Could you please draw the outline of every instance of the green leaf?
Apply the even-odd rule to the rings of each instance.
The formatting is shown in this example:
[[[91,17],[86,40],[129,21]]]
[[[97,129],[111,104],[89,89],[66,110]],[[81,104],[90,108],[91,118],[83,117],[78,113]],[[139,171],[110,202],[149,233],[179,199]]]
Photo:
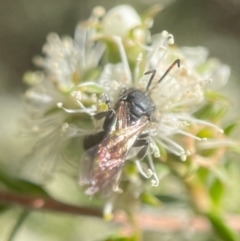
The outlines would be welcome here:
[[[10,208],[9,207],[9,206],[4,204],[0,204],[0,214],[1,214]]]
[[[209,139],[214,138],[214,134],[215,134],[212,129],[213,128],[206,127],[202,129],[197,133],[197,136],[201,138],[205,138]]]
[[[230,103],[227,97],[226,97],[220,93],[212,90],[208,90],[205,92],[205,96],[207,100],[212,102],[219,103],[226,105],[229,105]]]
[[[90,85],[82,86],[78,87],[77,89],[81,91],[81,92],[88,93],[93,94],[91,93],[97,94],[101,94],[103,93],[103,89],[99,86],[92,84],[88,84]]]
[[[161,203],[158,198],[157,198],[153,195],[149,193],[143,192],[145,193],[142,193],[140,198],[142,201],[142,202],[151,206],[157,207],[161,206]]]
[[[12,241],[16,240],[15,237],[16,239],[16,235],[18,231],[21,227],[24,222],[27,218],[30,213],[30,211],[28,210],[23,210],[23,211],[19,217],[16,223],[13,228],[11,233],[10,234],[9,239],[8,237],[7,241]]]
[[[226,114],[229,107],[230,102],[229,101],[226,97],[222,95],[217,92],[211,91],[209,90],[205,92],[206,104],[201,108],[194,114],[197,118],[201,119],[205,119],[213,121],[218,121],[222,119]]]
[[[105,62],[116,63],[120,62],[121,59],[120,58],[119,50],[117,44],[116,44],[111,36],[100,36],[95,40],[99,40],[104,42],[105,43],[107,48],[106,49],[105,58],[106,58]]]
[[[236,128],[239,124],[240,123],[239,120],[237,121],[235,121],[227,125],[224,129],[224,131],[225,135],[229,136],[231,133],[232,135],[232,133]]]
[[[196,118],[201,119],[206,119],[210,116],[211,112],[212,105],[209,103],[206,104],[196,112],[194,113],[196,114],[194,114]]]
[[[224,193],[224,187],[225,187],[223,183],[218,179],[216,178],[213,182],[209,190],[209,192],[211,199],[213,203],[216,207],[219,207]]]
[[[4,172],[0,170],[0,183],[4,184],[6,187],[13,191],[18,193],[31,195],[35,195],[43,197],[50,197],[46,191],[40,186],[31,182],[25,180],[14,178]]]
[[[171,195],[156,195],[156,199],[157,198],[163,203],[169,203],[167,204],[174,203],[180,203],[184,202],[184,200],[178,197]]]
[[[213,228],[216,234],[222,239],[220,240],[227,241],[235,241],[239,240],[239,238],[235,232],[229,227],[219,214],[215,213],[209,213],[208,212],[207,217],[212,225]]]
[[[137,241],[138,240],[135,236],[127,237],[113,236],[111,237],[110,237],[107,239],[103,241]]]
[[[222,105],[224,106],[214,103],[206,103],[203,107],[194,114],[198,119],[205,119],[213,121],[217,121],[222,119],[226,114],[228,109],[228,106]]]
[[[199,169],[197,171],[199,177],[202,182],[205,183],[207,179],[209,174],[209,170],[203,167],[199,167]]]

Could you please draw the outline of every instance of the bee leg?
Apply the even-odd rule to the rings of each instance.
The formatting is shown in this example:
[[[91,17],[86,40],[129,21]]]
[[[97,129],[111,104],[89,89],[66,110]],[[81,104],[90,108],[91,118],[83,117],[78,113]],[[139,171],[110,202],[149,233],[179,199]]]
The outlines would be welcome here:
[[[86,136],[83,141],[83,146],[84,150],[87,150],[99,144],[104,138],[106,134],[106,132],[104,131],[99,131],[101,132],[97,132],[97,133]]]
[[[93,119],[100,120],[105,117],[110,113],[112,112],[112,110],[108,110],[108,111],[101,112],[96,114],[93,116],[95,118]]]
[[[93,117],[97,120],[99,120],[105,117],[110,116],[116,113],[115,112],[111,107],[110,102],[110,100],[107,94],[105,93],[102,94],[102,99],[105,104],[106,102],[107,107],[108,105],[108,110],[103,112],[98,113]]]
[[[103,129],[106,131],[110,130],[116,113],[114,109],[111,107],[110,102],[108,95],[104,93],[105,94],[102,94],[103,101],[105,102],[108,107],[108,111],[106,111],[106,115],[105,115],[106,117],[103,124]]]
[[[136,140],[136,141],[133,146],[136,147],[142,147],[140,151],[138,152],[137,157],[138,159],[142,160],[145,156],[147,152],[149,145],[149,141],[146,139],[140,139]]]
[[[145,134],[141,134],[138,138],[139,139],[143,139],[147,137],[149,137],[149,133],[143,133]]]
[[[103,93],[102,96],[103,103],[104,101],[108,107],[109,110],[112,110],[110,103],[110,100],[107,94],[105,93]]]
[[[103,128],[105,131],[109,131],[111,129],[112,125],[115,115],[115,112],[112,108],[110,111],[109,109],[108,115],[106,117],[104,121]]]

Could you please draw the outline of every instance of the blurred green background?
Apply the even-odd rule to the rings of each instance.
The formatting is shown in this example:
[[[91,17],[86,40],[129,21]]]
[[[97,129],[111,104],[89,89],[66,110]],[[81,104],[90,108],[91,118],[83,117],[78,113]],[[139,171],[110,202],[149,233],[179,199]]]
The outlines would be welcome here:
[[[40,53],[46,37],[49,32],[55,32],[61,35],[73,35],[75,26],[79,20],[87,19],[93,7],[101,5],[107,10],[119,4],[130,4],[140,13],[155,4],[160,4],[166,8],[156,16],[152,33],[160,32],[166,30],[174,35],[175,43],[180,46],[203,46],[209,49],[209,55],[215,57],[231,67],[232,73],[228,85],[222,88],[222,92],[229,96],[232,103],[228,118],[235,118],[240,115],[239,95],[240,83],[240,0],[178,0],[174,1],[136,0],[129,1],[91,0],[86,1],[74,0],[44,0],[40,1],[32,0],[0,0],[0,123],[0,147],[1,159],[11,167],[16,160],[26,152],[24,145],[14,134],[18,118],[22,115],[21,105],[19,101],[26,88],[22,81],[22,77],[25,71],[36,69],[32,63],[32,58]],[[45,213],[39,214],[33,213],[25,228],[21,231],[17,240],[103,240],[110,233],[109,226],[113,229],[113,224],[106,224],[98,220],[59,214]],[[240,165],[235,161],[232,168],[234,179],[229,187],[229,195],[226,202],[227,208],[232,214],[240,213],[239,182],[239,173]],[[0,220],[0,240],[6,240],[9,231],[14,224],[17,216],[21,214],[22,210],[17,209],[4,215]],[[146,234],[146,240],[159,240],[159,235],[152,233]],[[173,240],[167,234],[160,240]],[[203,236],[198,240],[211,240],[211,237],[207,239]],[[182,240],[191,240],[191,236],[185,238]],[[99,231],[92,233],[97,227]],[[70,184],[64,188],[69,189]],[[66,226],[71,227],[68,231]]]
[[[41,53],[41,48],[45,40],[47,34],[54,31],[60,35],[72,35],[77,22],[88,17],[93,7],[100,5],[104,6],[107,10],[119,4],[130,4],[140,13],[150,6],[156,4],[160,4],[166,8],[155,18],[155,22],[152,32],[154,33],[159,32],[165,29],[174,35],[176,44],[180,46],[195,46],[202,45],[208,48],[211,55],[216,57],[231,66],[234,78],[238,80],[239,74],[240,38],[240,0],[203,0],[199,1],[185,0],[173,1],[165,0],[161,1],[149,0],[127,1],[91,0],[87,1],[71,0],[44,0],[40,1],[32,0],[20,0],[16,1],[12,0],[6,1],[0,0],[0,56],[1,84],[6,81],[6,87],[10,92],[17,89],[25,88],[21,80],[23,74],[26,70],[34,68],[31,61],[33,56]]]

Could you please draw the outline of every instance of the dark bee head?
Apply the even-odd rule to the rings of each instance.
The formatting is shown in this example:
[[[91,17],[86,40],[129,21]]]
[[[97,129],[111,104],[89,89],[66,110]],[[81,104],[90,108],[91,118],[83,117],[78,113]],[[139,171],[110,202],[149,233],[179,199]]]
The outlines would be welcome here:
[[[153,117],[153,113],[155,109],[155,105],[151,98],[149,96],[151,83],[156,73],[156,69],[152,69],[144,74],[151,74],[151,76],[145,91],[142,91],[138,89],[133,89],[125,90],[125,93],[123,93],[121,100],[126,101],[128,102],[130,123],[137,121],[139,119],[144,116],[147,116],[150,121],[154,119]],[[158,81],[157,83],[160,83],[174,66],[177,64],[179,68],[180,64],[180,60],[178,58],[167,70],[164,74]]]
[[[126,94],[124,100],[125,101],[127,101],[129,105],[129,112],[130,122],[134,122],[144,116],[147,116],[149,120],[152,118],[153,113],[155,109],[155,106],[153,102],[149,96],[144,92],[140,90],[136,89],[129,89]]]

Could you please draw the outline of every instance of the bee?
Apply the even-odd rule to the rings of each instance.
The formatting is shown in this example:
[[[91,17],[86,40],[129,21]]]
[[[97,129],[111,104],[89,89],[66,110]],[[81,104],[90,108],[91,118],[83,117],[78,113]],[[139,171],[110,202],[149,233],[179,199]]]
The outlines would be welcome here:
[[[154,112],[156,107],[149,94],[151,90],[150,88],[156,73],[156,69],[152,69],[144,74],[151,74],[150,78],[145,91],[133,88],[127,89],[126,88],[122,89],[120,95],[113,108],[111,106],[109,98],[106,94],[103,95],[104,101],[108,107],[107,111],[98,113],[94,116],[96,120],[99,120],[105,118],[103,125],[103,130],[94,134],[88,136],[84,139],[83,146],[86,151],[80,163],[80,177],[79,182],[81,186],[87,185],[86,194],[91,196],[98,192],[105,196],[108,196],[117,189],[121,178],[121,173],[130,150],[135,147],[141,148],[135,156],[140,160],[144,158],[148,150],[149,144],[148,136],[149,136],[148,128],[151,122],[155,122]],[[180,60],[177,58],[158,81],[157,83],[161,82],[169,72],[176,64],[180,67]]]

